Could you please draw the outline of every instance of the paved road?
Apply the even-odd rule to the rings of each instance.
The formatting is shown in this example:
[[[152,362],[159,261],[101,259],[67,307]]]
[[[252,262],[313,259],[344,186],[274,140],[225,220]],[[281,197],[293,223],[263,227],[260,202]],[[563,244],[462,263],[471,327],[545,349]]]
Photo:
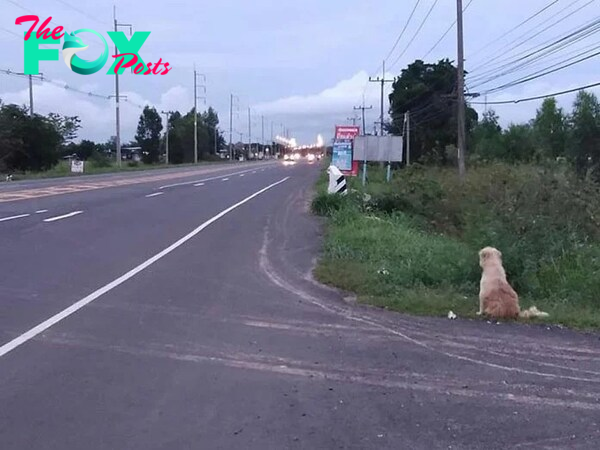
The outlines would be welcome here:
[[[267,164],[241,174],[237,168],[179,177],[175,182],[151,181],[0,203],[0,235],[0,449],[143,449],[504,449],[508,448],[597,449],[600,438],[600,337],[545,327],[415,318],[352,305],[338,292],[316,285],[309,273],[320,244],[321,224],[307,213],[308,193],[318,174],[318,166]]]

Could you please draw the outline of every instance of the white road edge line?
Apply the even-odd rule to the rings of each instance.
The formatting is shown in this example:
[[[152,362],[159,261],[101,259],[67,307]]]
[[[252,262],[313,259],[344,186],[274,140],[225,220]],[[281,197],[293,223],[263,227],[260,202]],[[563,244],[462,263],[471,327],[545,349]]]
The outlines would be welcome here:
[[[151,194],[144,196],[147,198],[149,198],[159,196],[164,194],[164,192],[159,192]]]
[[[206,182],[215,180],[220,179],[224,177],[227,177],[249,172],[249,171],[253,169],[247,169],[249,170],[240,171],[228,174],[217,176],[212,177],[188,182],[184,182],[167,185],[159,187],[159,191],[160,190],[166,189],[174,187],[190,185],[202,182]]]
[[[49,218],[42,220],[45,222],[53,222],[64,219],[72,217],[83,213],[83,211],[76,211],[63,215]]]
[[[11,217],[0,218],[0,222],[8,221],[12,220],[27,217],[31,215],[29,214],[20,214],[22,215],[10,216]]]
[[[42,214],[48,212],[48,210],[47,210],[43,209],[45,210],[40,210],[36,211],[36,214]]]
[[[194,184],[194,187],[198,187],[203,186],[206,184],[202,182],[200,183]]]
[[[274,187],[287,181],[290,177],[286,177],[281,180],[269,185],[222,211],[168,247],[120,277],[107,284],[58,313],[0,347],[0,357],[7,354],[76,312],[103,295],[127,281],[150,266],[178,248],[197,235],[206,228],[229,213]]]
[[[246,175],[244,174],[240,174],[239,177],[243,177]]]
[[[222,181],[225,182],[225,181],[229,181],[229,178],[223,178]]]

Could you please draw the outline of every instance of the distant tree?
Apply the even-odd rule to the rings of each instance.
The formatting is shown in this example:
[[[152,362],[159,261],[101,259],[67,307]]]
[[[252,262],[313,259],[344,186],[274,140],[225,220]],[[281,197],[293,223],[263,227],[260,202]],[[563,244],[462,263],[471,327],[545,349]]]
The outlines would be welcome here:
[[[598,168],[600,165],[600,105],[596,96],[592,93],[581,91],[577,94],[570,121],[569,154],[573,162],[578,173],[583,176],[591,169],[595,170],[598,178]]]
[[[81,121],[78,116],[65,116],[55,113],[48,113],[48,119],[50,123],[52,123],[61,138],[61,145],[66,145],[76,139],[78,131],[81,127]]]
[[[533,128],[536,144],[539,148],[541,155],[548,158],[555,158],[560,156],[564,156],[566,148],[567,132],[567,120],[562,108],[559,108],[555,98],[551,97],[544,100],[541,106],[537,111],[536,116],[533,122]]]
[[[530,162],[534,157],[535,152],[534,135],[532,127],[528,124],[512,124],[504,132],[502,138],[502,153],[498,156],[502,159],[509,162]]]
[[[416,160],[424,157],[436,159],[443,163],[450,162],[445,147],[457,144],[456,101],[457,69],[449,60],[445,59],[431,65],[418,59],[403,70],[392,86],[392,92],[389,97],[390,105],[391,122],[387,130],[393,134],[403,134],[404,114],[410,110],[412,130],[411,134],[412,146],[412,154]],[[467,108],[467,134],[471,132],[477,121],[477,113],[471,108]]]
[[[501,159],[503,152],[502,129],[498,121],[499,119],[494,110],[491,109],[483,113],[482,119],[475,126],[472,133],[472,153],[477,155],[484,159]]]
[[[92,141],[88,140],[82,140],[74,149],[78,157],[83,160],[87,160],[91,158],[95,153],[101,153],[102,151],[101,146]]]
[[[142,156],[145,163],[155,163],[159,161],[160,140],[162,128],[163,128],[161,118],[156,109],[146,106],[143,111],[140,117],[135,138],[142,151]]]

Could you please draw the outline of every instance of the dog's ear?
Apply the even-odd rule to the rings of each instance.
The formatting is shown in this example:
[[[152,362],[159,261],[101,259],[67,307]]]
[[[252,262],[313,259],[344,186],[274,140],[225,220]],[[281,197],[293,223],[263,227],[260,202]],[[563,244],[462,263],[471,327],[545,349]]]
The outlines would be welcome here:
[[[485,247],[487,248],[484,248],[479,251],[479,256],[481,260],[487,260],[490,256],[489,248]]]

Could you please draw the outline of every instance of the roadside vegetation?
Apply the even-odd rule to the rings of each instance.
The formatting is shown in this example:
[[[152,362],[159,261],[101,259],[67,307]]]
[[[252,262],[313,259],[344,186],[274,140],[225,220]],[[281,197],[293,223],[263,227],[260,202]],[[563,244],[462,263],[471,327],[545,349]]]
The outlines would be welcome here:
[[[532,122],[502,129],[494,112],[490,111],[473,124],[470,134],[471,154],[466,181],[461,182],[452,163],[453,148],[449,145],[428,150],[424,143],[416,164],[396,170],[391,183],[385,183],[384,172],[376,165],[370,166],[368,184],[364,189],[359,179],[349,179],[349,195],[342,197],[326,195],[326,177],[322,178],[312,205],[314,213],[328,217],[324,250],[315,274],[320,281],[356,293],[360,302],[409,313],[444,316],[451,310],[463,317],[476,317],[480,273],[477,251],[488,244],[501,249],[509,281],[519,294],[522,308],[534,305],[550,314],[549,322],[590,329],[600,328],[600,181],[598,169],[600,150],[600,108],[594,95],[581,91],[569,115],[558,108],[554,99],[547,99]]]
[[[120,168],[116,164],[116,137],[112,136],[105,142],[96,142],[78,137],[82,124],[78,116],[64,116],[55,113],[30,115],[26,107],[13,104],[3,104],[0,99],[0,174],[11,174],[14,180],[29,178],[42,178],[71,176],[69,158],[85,161],[85,174],[94,174],[168,167],[165,163],[167,122],[156,109],[146,106],[141,112],[134,140],[122,143],[122,155],[124,159]],[[185,114],[175,111],[169,113],[168,127],[169,133],[169,163],[174,166],[192,165],[194,160],[194,109]],[[225,147],[225,139],[218,129],[219,119],[215,110],[209,107],[207,111],[197,114],[197,127],[198,157],[200,162],[222,161],[216,151]],[[235,156],[248,153],[248,149],[238,143]],[[255,143],[256,152],[264,151],[264,146]]]

